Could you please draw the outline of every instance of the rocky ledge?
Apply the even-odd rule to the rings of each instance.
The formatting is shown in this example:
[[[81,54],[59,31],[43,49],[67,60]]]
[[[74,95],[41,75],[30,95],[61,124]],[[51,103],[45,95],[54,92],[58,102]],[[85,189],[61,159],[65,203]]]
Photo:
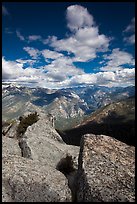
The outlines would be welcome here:
[[[50,119],[46,115],[39,113],[39,120],[33,124],[27,127],[26,131],[21,135],[17,135],[20,122],[15,120],[13,125],[7,124],[3,126],[3,133],[2,140],[3,144],[2,149],[2,201],[5,202],[83,202],[119,202],[124,201],[135,202],[135,148],[110,137],[102,135],[96,135],[90,134],[82,136],[80,147],[65,144],[60,135],[56,132]]]
[[[135,202],[135,147],[129,146],[119,141],[108,136],[100,135],[87,134],[82,137],[81,142],[81,147],[80,151],[79,160],[77,186],[77,202],[83,202]]]

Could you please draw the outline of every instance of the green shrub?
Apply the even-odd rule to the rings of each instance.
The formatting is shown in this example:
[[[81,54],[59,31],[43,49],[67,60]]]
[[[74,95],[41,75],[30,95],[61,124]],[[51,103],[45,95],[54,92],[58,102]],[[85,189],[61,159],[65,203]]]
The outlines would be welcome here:
[[[19,117],[20,122],[17,129],[17,137],[21,137],[25,132],[26,131],[28,126],[30,126],[38,121],[39,119],[37,112],[33,113],[32,113],[25,117]]]

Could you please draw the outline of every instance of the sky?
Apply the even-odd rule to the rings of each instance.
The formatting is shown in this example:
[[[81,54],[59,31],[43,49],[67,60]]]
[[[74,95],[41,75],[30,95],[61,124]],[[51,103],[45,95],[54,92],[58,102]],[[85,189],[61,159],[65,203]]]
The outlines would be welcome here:
[[[3,82],[12,83],[24,86],[50,88],[59,88],[89,85],[96,85],[112,87],[115,86],[123,87],[135,85],[135,2],[129,2],[65,2],[4,2],[2,5],[2,78]]]

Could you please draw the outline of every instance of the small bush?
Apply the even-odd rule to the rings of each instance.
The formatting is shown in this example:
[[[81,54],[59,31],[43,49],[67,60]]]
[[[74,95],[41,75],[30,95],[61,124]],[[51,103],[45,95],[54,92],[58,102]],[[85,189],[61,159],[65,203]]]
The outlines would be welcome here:
[[[73,166],[73,161],[72,156],[67,154],[66,157],[61,159],[58,163],[56,167],[56,169],[63,173],[65,176],[69,174],[74,171],[75,171],[75,168]]]
[[[32,113],[28,115],[29,116],[22,118],[24,117],[21,117],[19,118],[20,122],[17,129],[17,137],[21,137],[25,132],[28,126],[30,126],[38,121],[39,119],[37,112],[33,113]]]

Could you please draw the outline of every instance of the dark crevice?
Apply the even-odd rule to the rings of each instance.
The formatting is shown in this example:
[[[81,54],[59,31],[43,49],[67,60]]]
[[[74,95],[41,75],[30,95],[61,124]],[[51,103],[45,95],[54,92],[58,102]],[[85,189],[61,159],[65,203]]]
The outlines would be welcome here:
[[[9,131],[13,125],[12,123],[10,124],[7,123],[7,125],[5,125],[5,128],[6,126],[10,126],[7,128],[7,130],[2,130],[2,135],[5,136]],[[4,127],[4,125],[2,127]],[[5,123],[6,124],[6,123]]]
[[[62,158],[57,164],[56,169],[62,173],[64,174],[68,181],[68,186],[70,189],[71,190],[72,202],[76,202],[76,180],[77,170],[74,166],[74,162],[73,161],[72,156],[67,154],[66,157]]]
[[[20,139],[18,145],[19,143],[20,150],[21,148],[21,153],[22,157],[32,159],[31,150],[27,143],[25,139]]]

